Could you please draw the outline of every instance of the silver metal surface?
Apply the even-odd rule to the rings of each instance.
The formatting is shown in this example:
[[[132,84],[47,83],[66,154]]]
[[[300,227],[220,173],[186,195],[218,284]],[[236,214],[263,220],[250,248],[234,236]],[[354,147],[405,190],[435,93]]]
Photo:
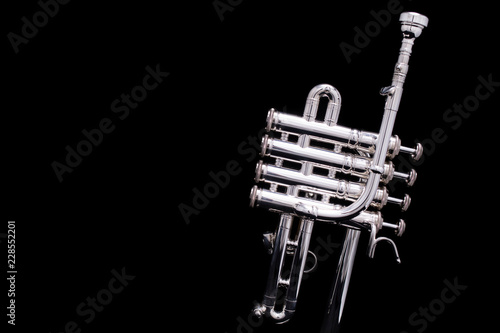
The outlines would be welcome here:
[[[414,169],[407,173],[397,172],[391,159],[401,153],[408,154],[416,161],[423,155],[423,147],[419,143],[413,148],[402,146],[399,137],[392,134],[408,69],[408,64],[414,42],[428,23],[428,18],[418,13],[404,12],[400,17],[403,40],[390,85],[381,89],[379,93],[385,97],[384,113],[378,132],[370,132],[337,125],[341,104],[341,95],[333,86],[326,84],[317,85],[308,93],[302,118],[272,109],[268,112],[266,130],[270,133],[263,136],[261,151],[262,160],[257,163],[255,179],[257,184],[251,189],[250,206],[264,208],[280,214],[280,222],[275,233],[264,233],[264,243],[272,256],[267,284],[262,303],[255,306],[254,315],[266,316],[280,323],[289,321],[295,311],[301,282],[308,253],[312,255],[316,266],[317,257],[308,249],[314,222],[327,223],[347,228],[343,249],[338,264],[335,278],[327,304],[327,310],[321,332],[326,333],[338,332],[346,299],[352,269],[361,232],[369,232],[367,251],[368,257],[373,257],[378,243],[386,242],[392,245],[397,262],[401,262],[395,242],[391,239],[377,234],[382,230],[393,230],[397,236],[402,236],[407,225],[401,218],[396,224],[384,221],[380,210],[389,204],[399,206],[404,213],[409,207],[411,200],[408,194],[392,196],[384,185],[393,180],[403,180],[409,187],[415,183],[417,175]],[[320,98],[328,98],[324,119],[317,119]]]
[[[360,231],[347,229],[345,238],[336,273],[335,280],[332,286],[328,300],[327,309],[321,329],[321,333],[338,332],[345,302],[355,257],[360,235]]]

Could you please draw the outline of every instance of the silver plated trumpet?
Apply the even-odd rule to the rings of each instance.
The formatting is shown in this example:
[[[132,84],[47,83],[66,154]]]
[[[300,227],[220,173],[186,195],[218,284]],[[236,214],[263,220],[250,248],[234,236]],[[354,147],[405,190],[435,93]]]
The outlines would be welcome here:
[[[355,256],[361,231],[369,231],[368,256],[373,257],[378,243],[384,241],[392,244],[397,262],[401,261],[394,241],[386,237],[377,237],[377,233],[384,228],[394,229],[396,236],[402,236],[407,224],[401,219],[396,223],[384,222],[380,209],[389,204],[398,205],[403,212],[409,207],[411,199],[407,194],[403,198],[391,197],[385,185],[391,180],[400,179],[410,186],[414,184],[417,175],[414,169],[407,173],[396,172],[391,160],[399,153],[408,154],[417,161],[424,151],[419,143],[413,148],[402,146],[399,138],[392,133],[403,90],[403,86],[408,70],[408,64],[414,42],[429,22],[426,16],[412,12],[405,12],[400,15],[403,38],[391,85],[381,89],[380,94],[386,97],[384,113],[379,131],[375,133],[339,126],[337,122],[341,106],[341,96],[333,86],[326,84],[317,85],[309,92],[302,118],[270,109],[267,116],[267,131],[273,134],[263,136],[261,156],[268,162],[258,161],[255,180],[258,184],[251,189],[250,207],[261,207],[280,214],[280,222],[275,232],[264,234],[264,242],[272,256],[267,284],[262,303],[254,307],[255,316],[266,316],[279,323],[287,322],[295,312],[298,294],[308,254],[315,255],[308,249],[314,222],[323,222],[346,226],[347,230],[321,332],[325,333],[338,332]],[[317,119],[320,98],[328,98],[324,120]],[[279,301],[280,291],[285,290],[283,299]]]

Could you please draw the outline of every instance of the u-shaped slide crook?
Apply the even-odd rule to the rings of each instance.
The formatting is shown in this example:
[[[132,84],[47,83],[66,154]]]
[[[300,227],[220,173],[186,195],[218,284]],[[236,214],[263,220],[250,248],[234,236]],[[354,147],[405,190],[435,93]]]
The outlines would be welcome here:
[[[376,238],[376,230],[377,232],[375,225],[371,225],[371,231],[370,240],[368,246],[368,256],[371,258],[375,257],[374,256],[377,243],[381,241],[385,241],[389,242],[392,246],[396,257],[396,261],[397,261],[399,265],[401,262],[397,248],[397,247],[393,240],[390,239],[386,237],[382,237]]]

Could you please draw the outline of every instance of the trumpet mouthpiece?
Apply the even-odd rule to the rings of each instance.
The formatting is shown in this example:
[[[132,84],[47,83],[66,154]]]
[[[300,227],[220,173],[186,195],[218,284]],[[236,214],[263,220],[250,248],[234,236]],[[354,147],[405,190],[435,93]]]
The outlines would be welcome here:
[[[401,28],[402,32],[406,35],[411,36],[411,38],[415,37],[419,37],[423,29],[423,28],[427,27],[429,19],[425,16],[421,14],[414,12],[403,12],[400,16]]]

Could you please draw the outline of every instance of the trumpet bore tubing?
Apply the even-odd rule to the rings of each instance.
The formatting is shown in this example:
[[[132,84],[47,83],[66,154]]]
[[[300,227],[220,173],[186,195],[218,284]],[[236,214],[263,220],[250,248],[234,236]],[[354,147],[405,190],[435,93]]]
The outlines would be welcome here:
[[[266,312],[269,316],[274,307],[277,297],[279,280],[281,276],[285,254],[286,246],[292,223],[292,216],[288,214],[281,214],[279,227],[278,227],[272,256],[265,294],[263,300],[263,305],[266,309]]]
[[[266,290],[263,301],[264,312],[278,322],[284,322],[290,319],[295,310],[298,294],[306,260],[313,226],[313,221],[309,219],[301,219],[299,235],[292,262],[290,271],[289,280],[282,280],[282,273],[289,235],[292,222],[292,216],[288,214],[281,214],[281,218],[276,237]],[[282,310],[278,312],[275,308],[278,294],[278,289],[280,285],[287,285],[287,290],[284,305]],[[263,315],[259,311],[258,315]]]
[[[251,201],[250,205],[265,208],[283,213],[292,214],[308,217],[317,221],[333,223],[354,229],[362,229],[371,230],[371,226],[375,225],[378,231],[383,227],[383,221],[380,212],[363,211],[352,218],[348,220],[332,220],[329,216],[329,211],[337,211],[343,208],[341,206],[330,204],[315,200],[310,199],[303,197],[297,197],[264,189],[260,189],[255,185],[250,194]],[[304,207],[308,208],[307,212]]]
[[[301,184],[328,191],[331,196],[342,199],[353,200],[360,196],[364,188],[365,184],[334,179],[313,175],[305,175],[300,172],[270,165],[266,165],[259,163],[258,166],[258,174],[262,175],[266,181],[274,181],[288,185]],[[379,188],[372,205],[379,208],[383,207],[387,203],[388,193],[385,188]]]
[[[276,129],[306,134],[323,138],[353,149],[357,149],[371,154],[375,151],[378,134],[365,131],[360,131],[338,125],[334,126],[329,126],[325,123],[308,121],[302,117],[287,114],[271,109],[268,113],[267,126],[267,130]],[[401,142],[397,136],[392,136],[390,139],[388,155],[392,158],[399,153]]]
[[[337,153],[318,148],[308,147],[302,147],[297,144],[270,138],[266,135],[263,139],[262,146],[264,154],[269,154],[276,157],[291,158],[297,160],[303,159],[312,162],[321,163],[334,168],[348,174],[352,174],[366,179],[370,174],[370,169],[372,162],[371,158],[345,153]],[[385,163],[385,157],[382,161],[382,168],[381,172],[384,182],[388,182],[392,179],[394,172],[393,162]],[[378,180],[376,184],[378,185]]]
[[[338,332],[338,328],[340,323],[345,302],[353,266],[360,235],[360,230],[347,230],[343,247],[337,268],[336,274],[336,278],[332,287],[329,298],[328,305],[321,330],[321,333],[327,333]]]

